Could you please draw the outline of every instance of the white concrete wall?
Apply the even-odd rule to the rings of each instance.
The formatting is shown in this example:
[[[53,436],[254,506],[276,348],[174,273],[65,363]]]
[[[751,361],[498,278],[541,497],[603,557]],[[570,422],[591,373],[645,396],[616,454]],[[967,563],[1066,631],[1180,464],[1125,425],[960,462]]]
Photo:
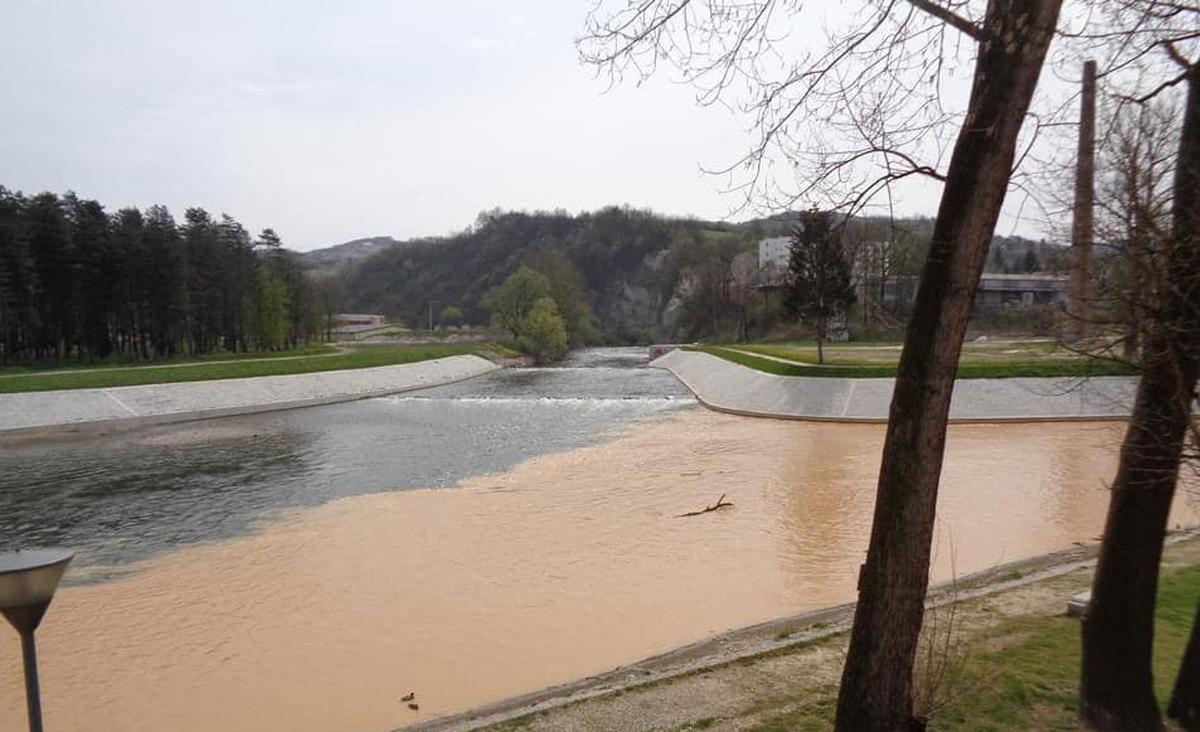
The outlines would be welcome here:
[[[479,356],[464,355],[407,364],[300,374],[108,388],[0,394],[0,436],[27,433],[52,433],[100,427],[124,427],[250,413],[350,400],[439,385],[477,376],[501,367]]]
[[[886,422],[895,379],[857,379],[784,376],[765,373],[701,352],[675,350],[654,361],[651,365],[672,371],[706,406],[723,411],[759,416],[817,420]],[[1137,382],[1135,377],[1058,378],[958,379],[951,403],[950,418],[955,421],[1000,421],[1118,419],[1130,416]]]

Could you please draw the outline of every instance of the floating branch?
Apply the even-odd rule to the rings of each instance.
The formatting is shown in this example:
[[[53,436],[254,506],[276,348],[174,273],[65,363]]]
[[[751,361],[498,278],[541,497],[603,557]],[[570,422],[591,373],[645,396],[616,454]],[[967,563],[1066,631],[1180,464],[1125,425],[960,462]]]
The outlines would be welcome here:
[[[675,516],[678,517],[687,517],[699,515],[718,510],[722,508],[734,506],[733,504],[724,500],[726,495],[727,494],[722,494],[716,503],[701,510],[686,513]]]

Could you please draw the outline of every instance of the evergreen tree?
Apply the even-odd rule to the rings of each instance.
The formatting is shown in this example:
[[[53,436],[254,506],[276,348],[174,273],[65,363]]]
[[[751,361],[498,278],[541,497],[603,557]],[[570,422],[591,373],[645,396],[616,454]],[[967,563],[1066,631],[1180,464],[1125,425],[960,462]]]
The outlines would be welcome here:
[[[118,279],[108,284],[114,291],[115,308],[112,325],[116,334],[118,349],[124,353],[135,354],[142,358],[148,358],[150,347],[146,339],[150,314],[147,287],[151,274],[148,268],[148,258],[144,240],[145,222],[141,212],[135,208],[121,209],[113,218],[111,236],[112,247],[120,264]]]
[[[831,324],[844,317],[855,298],[849,265],[846,260],[839,240],[832,228],[830,214],[813,209],[802,213],[792,238],[789,265],[790,278],[785,295],[784,304],[787,311],[814,329],[818,346],[818,362],[823,363],[823,345],[828,338]]]
[[[180,228],[165,207],[153,206],[144,213],[129,207],[109,216],[98,201],[44,193],[27,199],[0,186],[0,362],[75,359],[102,359],[114,354],[146,360],[182,353],[205,354],[220,349],[283,348],[321,335],[323,292],[315,286],[272,230],[266,229],[254,243],[239,222],[225,215],[217,223],[202,209],[189,209]]]
[[[110,323],[115,303],[114,284],[121,279],[122,263],[112,247],[108,217],[99,203],[93,200],[81,200],[74,196],[68,196],[69,215],[73,225],[72,237],[77,267],[77,301],[80,307],[79,318],[80,337],[76,345],[76,354],[81,360],[85,355],[101,358],[109,356],[115,349]]]
[[[42,193],[32,198],[26,208],[30,250],[36,275],[37,286],[34,292],[34,307],[39,316],[36,341],[33,345],[35,359],[64,359],[67,355],[76,335],[76,264],[70,225],[60,199],[52,193]]]
[[[37,286],[33,260],[30,251],[25,215],[26,201],[18,194],[12,194],[0,185],[0,363],[8,363],[24,352],[30,345],[40,321],[33,301]]]
[[[169,357],[185,349],[190,332],[189,323],[189,301],[187,258],[175,220],[164,206],[153,206],[146,210],[143,237],[146,260],[144,287],[148,317],[149,338],[154,356]]]

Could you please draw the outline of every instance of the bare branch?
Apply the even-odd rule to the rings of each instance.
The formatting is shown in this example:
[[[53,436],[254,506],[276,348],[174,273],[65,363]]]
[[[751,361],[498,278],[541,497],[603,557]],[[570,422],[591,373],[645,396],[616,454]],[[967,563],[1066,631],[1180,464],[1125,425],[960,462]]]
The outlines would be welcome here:
[[[986,41],[987,37],[986,31],[980,26],[944,7],[929,0],[908,0],[911,4],[936,18],[950,25],[965,34],[980,42]]]

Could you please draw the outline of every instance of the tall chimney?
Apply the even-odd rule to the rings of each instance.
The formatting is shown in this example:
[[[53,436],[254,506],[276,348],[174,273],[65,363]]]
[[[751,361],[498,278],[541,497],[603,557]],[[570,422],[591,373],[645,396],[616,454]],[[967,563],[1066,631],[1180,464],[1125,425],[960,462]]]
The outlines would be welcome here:
[[[1078,151],[1076,169],[1070,255],[1070,285],[1066,331],[1070,340],[1077,340],[1087,335],[1090,323],[1091,251],[1094,233],[1095,111],[1096,61],[1090,60],[1084,63],[1082,85]]]

